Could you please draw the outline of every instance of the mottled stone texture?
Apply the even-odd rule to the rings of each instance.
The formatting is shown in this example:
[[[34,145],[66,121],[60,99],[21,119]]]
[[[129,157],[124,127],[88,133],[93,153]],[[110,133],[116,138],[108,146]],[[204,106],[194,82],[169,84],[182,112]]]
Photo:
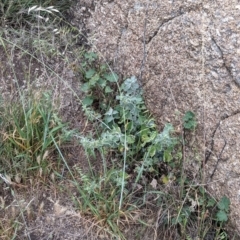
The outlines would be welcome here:
[[[127,76],[136,75],[144,86],[146,103],[158,122],[160,128],[167,122],[172,122],[177,129],[181,124],[182,116],[188,109],[196,113],[199,125],[190,144],[186,148],[186,166],[199,166],[206,160],[205,172],[209,191],[216,197],[227,195],[231,201],[231,213],[232,219],[240,233],[240,97],[240,3],[236,0],[149,0],[124,0],[106,1],[96,1],[94,10],[88,24],[91,34],[91,38],[93,45],[107,60],[111,61],[115,69]]]

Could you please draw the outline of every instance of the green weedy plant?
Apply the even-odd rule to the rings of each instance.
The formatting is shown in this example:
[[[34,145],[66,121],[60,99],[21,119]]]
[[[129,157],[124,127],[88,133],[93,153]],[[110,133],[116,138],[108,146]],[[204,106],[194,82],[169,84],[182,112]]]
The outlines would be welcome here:
[[[116,82],[118,81],[118,77],[115,73],[111,73],[111,72],[106,69],[108,69],[107,65],[101,65],[98,61],[98,57],[95,53],[91,52],[84,54],[84,60],[82,64],[82,68],[81,71],[86,82],[82,85],[81,90],[86,93],[86,97],[83,100],[83,104],[85,107],[92,106],[93,102],[97,100],[99,109],[104,110],[102,111],[106,110],[107,106],[107,97],[109,98],[113,95],[111,94],[115,89],[116,91],[116,85],[111,84]]]
[[[108,101],[108,99],[112,99],[113,83],[117,84],[118,78],[114,72],[111,77],[111,73],[106,72],[105,66],[98,71],[92,68],[85,71],[84,75],[87,81],[82,88],[85,92],[86,96],[83,101],[85,112],[90,111],[93,113],[95,104],[100,105],[100,112],[94,114],[102,124],[102,132],[97,140],[84,137],[81,142],[88,152],[90,151],[93,153],[95,149],[101,148],[105,148],[104,151],[113,149],[118,150],[119,157],[124,152],[124,148],[127,148],[127,170],[134,168],[140,175],[144,172],[155,172],[157,175],[157,166],[160,160],[168,162],[172,160],[171,153],[177,142],[175,138],[171,137],[171,133],[173,132],[173,127],[169,124],[166,125],[162,133],[159,134],[156,129],[156,125],[146,109],[142,96],[142,92],[135,76],[127,79],[118,87],[120,94],[115,97],[115,100]],[[104,104],[95,101],[98,93],[96,92],[101,92],[100,96]],[[162,160],[157,156],[163,155]],[[93,55],[95,60],[97,56]],[[113,106],[110,105],[112,102]]]
[[[184,116],[183,119],[183,125],[184,129],[190,130],[194,130],[197,126],[197,124],[196,117],[194,113],[190,111],[187,111]]]
[[[87,177],[81,173],[79,174],[84,187],[79,190],[83,199],[88,202],[85,205],[89,211],[98,216],[98,221],[104,221],[112,232],[119,233],[117,222],[132,219],[131,215],[138,210],[137,206],[132,199],[132,192],[126,187],[133,182],[135,186],[141,179],[143,175],[155,176],[159,176],[159,164],[162,162],[170,162],[172,159],[171,153],[177,142],[176,138],[172,137],[173,127],[168,123],[162,132],[158,133],[155,122],[151,117],[147,110],[142,97],[142,91],[135,76],[124,80],[120,85],[118,75],[109,71],[107,66],[99,64],[97,55],[94,53],[88,53],[84,55],[85,61],[81,70],[84,78],[85,79],[81,89],[85,92],[85,97],[82,102],[84,111],[88,119],[92,121],[94,125],[98,125],[97,133],[93,136],[77,136],[88,154],[96,157],[96,152],[100,153],[103,163],[103,173],[90,173]],[[109,203],[100,211],[95,205],[101,206],[105,203]],[[106,198],[111,192],[111,205]],[[128,177],[130,172],[132,176],[130,181]],[[89,193],[92,198],[88,199]],[[90,170],[92,164],[89,162]],[[114,217],[110,213],[114,213]]]
[[[187,234],[194,223],[198,223],[197,224],[195,232],[193,230],[193,236],[197,237],[200,239],[205,239],[212,238],[212,234],[214,233],[214,239],[227,239],[227,234],[224,230],[224,225],[228,219],[229,208],[230,202],[228,198],[224,196],[218,202],[213,198],[208,195],[203,187],[187,187],[181,207],[177,209],[176,214],[171,220],[173,225],[179,226],[181,232],[181,236],[187,239],[194,239]],[[226,236],[223,238],[221,237]]]

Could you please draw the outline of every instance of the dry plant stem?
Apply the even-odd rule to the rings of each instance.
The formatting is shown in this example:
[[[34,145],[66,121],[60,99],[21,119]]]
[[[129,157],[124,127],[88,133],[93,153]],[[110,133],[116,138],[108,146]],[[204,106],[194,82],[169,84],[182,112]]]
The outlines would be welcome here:
[[[22,219],[25,225],[25,226],[27,230],[27,225],[26,220],[24,214],[25,209],[26,211],[28,207],[34,199],[34,198],[30,201],[24,209],[24,210],[21,208],[21,205],[15,195],[15,193],[13,189],[11,189],[12,196],[14,197],[18,204]],[[27,237],[29,240],[31,240],[31,238],[28,231],[26,231]]]
[[[183,179],[185,159],[185,133],[182,120],[181,119],[179,115],[178,118],[180,123],[182,144],[182,156],[181,173],[181,196],[182,198],[183,190],[183,181],[182,181]],[[178,108],[175,98],[173,94],[172,88],[168,78],[167,79],[168,87],[170,91],[171,96],[173,100],[175,107],[176,111]]]
[[[202,177],[202,182],[205,183],[205,165],[206,147],[206,138],[205,121],[205,114],[206,96],[206,82],[207,80],[204,81],[205,77],[205,59],[204,55],[205,45],[205,24],[204,11],[202,14],[202,44],[201,49],[202,61],[202,65],[200,81],[203,81],[204,83],[204,90],[203,95],[204,93],[203,100],[203,145],[204,149],[202,163],[202,168],[203,166],[202,172],[203,176]]]
[[[124,157],[122,172],[123,170],[122,179],[121,192],[120,196],[119,207],[119,211],[121,210],[123,201],[124,182],[125,178],[126,161],[127,159],[127,140],[126,127],[125,125],[124,131],[125,135],[124,142],[124,150],[123,159]],[[95,46],[94,47],[107,64],[108,68],[109,68],[111,73],[115,76],[113,70],[107,62],[106,58],[101,53],[98,49],[97,50]],[[116,78],[116,82],[118,90],[120,94],[121,95],[122,95],[119,84],[118,83]],[[123,121],[126,122],[125,115],[124,113]],[[123,107],[123,111],[125,111],[124,109]]]
[[[178,214],[176,220],[177,222],[178,220],[178,219],[182,210],[183,207],[187,199],[189,194],[191,191],[190,191],[192,187],[192,186],[191,184],[185,196],[184,200],[183,200],[180,208],[178,212]]]
[[[32,58],[36,60],[50,71],[64,84],[70,89],[73,94],[77,99],[81,104],[82,102],[80,98],[70,85],[59,75],[49,67],[43,62],[36,57],[30,54],[28,51],[17,45],[14,45],[17,48],[22,51],[26,54],[31,55]],[[5,48],[5,44],[4,41],[5,41],[9,44],[13,45],[14,44],[12,42],[5,38],[1,37],[0,36],[0,41]]]
[[[154,240],[157,240],[157,237],[159,236],[157,236],[158,222],[161,216],[162,210],[161,206],[159,210],[158,209],[157,219],[155,224],[154,235]]]
[[[219,162],[220,161],[222,160],[222,157],[221,157],[224,150],[227,144],[227,141],[225,137],[223,136],[221,128],[221,124],[219,127],[221,136],[223,138],[224,142],[224,144],[221,150],[221,151],[217,157],[216,155],[217,161],[213,170],[210,176],[210,179],[212,179],[217,169]]]
[[[142,76],[145,64],[146,58],[146,36],[147,20],[148,16],[149,0],[147,3],[145,14],[144,26],[143,35],[143,57],[141,65],[140,70],[139,80],[141,85],[142,85]]]
[[[119,204],[119,211],[121,210],[123,201],[124,184],[125,178],[126,161],[127,157],[127,141],[126,126],[124,128],[125,133],[124,142],[124,157],[123,170],[122,179],[121,192]],[[124,122],[126,122],[125,115],[124,116]]]

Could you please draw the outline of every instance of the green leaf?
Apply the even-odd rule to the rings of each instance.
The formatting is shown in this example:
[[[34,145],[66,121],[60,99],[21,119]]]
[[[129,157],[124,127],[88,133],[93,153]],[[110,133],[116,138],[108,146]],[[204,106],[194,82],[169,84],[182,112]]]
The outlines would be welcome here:
[[[196,128],[197,124],[196,118],[194,113],[190,111],[187,111],[184,116],[183,119],[183,125],[185,129],[192,130]]]
[[[104,76],[104,78],[110,82],[117,82],[118,80],[118,75],[115,73],[105,73]]]
[[[110,115],[111,116],[118,113],[119,112],[115,110],[110,107],[109,110],[104,114],[106,115]]]
[[[220,211],[217,212],[216,216],[218,221],[222,222],[226,222],[228,219],[228,217],[225,211],[220,210]]]
[[[110,123],[110,122],[114,121],[114,120],[113,116],[104,116],[104,120],[106,123]]]
[[[183,120],[186,121],[193,119],[195,116],[195,114],[193,112],[189,111],[187,111],[184,116]]]
[[[175,225],[182,222],[183,220],[181,216],[176,217],[172,218],[172,224]]]
[[[131,144],[135,142],[135,136],[131,135],[128,135],[126,138],[128,144]]]
[[[213,198],[210,198],[209,200],[208,198],[207,207],[213,207],[216,203],[216,202]]]
[[[89,69],[89,70],[85,72],[85,76],[87,79],[91,79],[94,75],[96,73],[95,69]]]
[[[202,195],[206,194],[205,193],[205,189],[203,187],[199,187],[199,190]]]
[[[114,91],[108,86],[106,86],[105,89],[105,93],[110,93]]]
[[[94,100],[92,96],[86,96],[83,100],[82,102],[84,106],[88,106],[92,105],[93,101]]]
[[[92,62],[97,59],[97,54],[93,52],[88,52],[90,53],[85,53],[84,56],[89,62]]]
[[[134,122],[130,121],[126,123],[125,126],[126,131],[131,132],[131,131],[133,128],[133,123]]]
[[[228,199],[225,195],[224,198],[223,196],[217,205],[219,209],[227,212],[228,211],[229,211],[230,202],[229,197]]]
[[[108,123],[112,121],[114,121],[116,113],[117,115],[118,113],[119,112],[115,110],[110,107],[108,111],[103,115],[105,115],[104,120],[104,121]]]
[[[102,72],[106,71],[108,66],[105,64],[101,65],[100,68],[101,72]]]
[[[95,86],[98,81],[100,78],[99,74],[97,73],[92,77],[91,78],[89,82],[89,83],[91,86]]]
[[[146,129],[142,132],[141,137],[142,145],[140,146],[144,147],[146,143],[153,142],[156,137],[158,133],[155,131],[151,132],[149,129]]]
[[[90,90],[90,86],[89,83],[85,83],[81,86],[81,90],[84,92],[88,92]]]
[[[121,90],[125,91],[128,95],[135,94],[136,94],[136,93],[139,89],[140,86],[139,85],[135,76],[132,76],[132,77],[125,80],[121,86]]]
[[[156,150],[156,146],[152,145],[148,148],[148,149],[150,157],[151,157],[155,156],[156,152],[157,148]]]
[[[98,83],[100,87],[104,88],[105,87],[107,82],[106,81],[105,79],[99,78],[97,83]]]
[[[164,158],[163,156],[164,162],[168,162],[168,163],[172,161],[173,158],[171,152],[169,151],[164,151]]]

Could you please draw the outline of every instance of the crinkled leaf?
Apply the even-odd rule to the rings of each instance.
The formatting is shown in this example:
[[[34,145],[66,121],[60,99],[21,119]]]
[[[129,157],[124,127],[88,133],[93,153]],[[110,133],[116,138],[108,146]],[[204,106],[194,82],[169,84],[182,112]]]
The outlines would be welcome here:
[[[118,111],[115,110],[110,107],[108,111],[103,115],[105,115],[104,120],[106,123],[111,123],[109,122],[114,121],[114,118],[115,120],[117,113],[118,115]]]
[[[193,112],[189,111],[187,111],[184,116],[183,119],[185,121],[191,120],[191,119],[195,118],[195,114]]]
[[[125,80],[121,86],[121,89],[125,91],[128,95],[136,93],[136,92],[139,88],[139,85],[135,76],[132,76],[132,77]]]
[[[109,109],[105,114],[105,115],[109,115],[110,116],[118,113],[119,112],[115,110],[110,107]]]
[[[164,175],[161,177],[161,179],[164,184],[168,184],[169,183],[169,179],[168,176]]]
[[[92,78],[96,72],[95,69],[89,69],[89,70],[85,72],[85,77],[88,79]]]
[[[96,53],[92,52],[88,52],[90,53],[85,53],[84,56],[87,60],[88,59],[89,62],[91,62],[97,59],[97,57],[98,57]]]
[[[216,203],[216,201],[212,198],[210,198],[207,203],[207,207],[213,207]]]
[[[118,80],[118,75],[115,73],[105,73],[104,76],[104,78],[110,82],[117,82]]]
[[[104,120],[106,123],[110,123],[110,122],[114,121],[114,119],[112,115],[108,115],[110,116],[104,116]]]
[[[164,151],[164,162],[171,162],[173,158],[171,152],[169,151]]]
[[[125,127],[126,131],[131,132],[131,131],[133,128],[133,122],[132,121],[128,121],[125,125]]]
[[[152,179],[151,183],[150,184],[154,190],[155,189],[157,188],[157,184],[158,184],[156,179]]]
[[[105,93],[110,93],[114,91],[108,86],[106,86],[105,89]]]
[[[155,132],[151,132],[150,131],[146,132],[146,133],[141,135],[141,139],[144,144],[144,145],[149,142],[151,142],[156,138],[157,134],[157,132],[153,131]]]
[[[228,217],[225,211],[219,210],[221,211],[218,211],[216,216],[218,221],[222,222],[226,222],[228,219]]]
[[[229,211],[230,202],[229,198],[228,198],[225,196],[221,198],[221,199],[217,205],[220,210]]]
[[[97,83],[98,83],[100,87],[104,88],[106,85],[106,80],[102,78],[99,78]]]
[[[81,86],[81,90],[84,92],[88,92],[90,90],[90,86],[89,83],[85,83]]]
[[[157,136],[154,140],[154,143],[159,145],[160,149],[159,149],[160,151],[166,148],[168,148],[174,146],[177,142],[177,140],[175,138],[171,137],[171,133],[174,129],[172,125],[170,124],[166,124],[162,132],[159,134]]]
[[[156,152],[156,150],[157,150],[155,145],[151,145],[148,149],[149,155],[151,157],[155,156]]]
[[[126,139],[128,144],[131,144],[135,142],[135,136],[131,135],[127,135]]]
[[[89,81],[89,83],[91,86],[95,86],[98,81],[100,77],[98,73],[94,74],[96,75],[93,75]]]
[[[184,116],[183,119],[183,125],[185,129],[192,130],[196,128],[197,124],[196,118],[194,113],[190,111],[187,111]]]
[[[94,98],[90,96],[86,96],[82,101],[82,102],[84,106],[88,106],[92,105],[94,99],[92,99]]]

